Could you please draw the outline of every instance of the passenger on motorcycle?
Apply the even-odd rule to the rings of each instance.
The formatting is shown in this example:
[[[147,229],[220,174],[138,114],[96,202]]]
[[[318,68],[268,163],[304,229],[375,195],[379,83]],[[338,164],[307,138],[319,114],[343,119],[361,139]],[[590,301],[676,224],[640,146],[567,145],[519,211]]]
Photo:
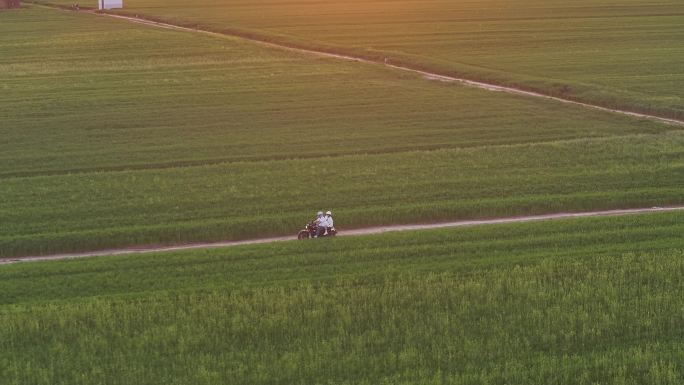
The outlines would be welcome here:
[[[327,211],[326,214],[327,226],[329,229],[334,227],[334,223],[331,211]]]

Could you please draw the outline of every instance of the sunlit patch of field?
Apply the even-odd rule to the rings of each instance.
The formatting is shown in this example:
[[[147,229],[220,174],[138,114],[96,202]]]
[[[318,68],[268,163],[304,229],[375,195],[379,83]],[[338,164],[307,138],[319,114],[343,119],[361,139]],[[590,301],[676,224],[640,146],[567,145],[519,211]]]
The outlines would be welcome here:
[[[403,63],[440,72],[536,90],[568,98],[669,117],[684,118],[684,35],[684,3],[677,0],[646,2],[639,0],[579,0],[570,2],[563,0],[412,0],[404,1],[370,0],[349,1],[331,0],[300,1],[286,0],[198,0],[191,3],[180,0],[128,0],[124,10],[116,12],[159,19],[185,25],[253,36],[283,43],[356,54],[380,60],[387,56],[395,63]]]
[[[3,92],[3,126],[10,127],[2,152],[7,159],[0,166],[1,176],[20,176],[85,171],[205,164],[223,161],[262,160],[520,143],[664,131],[662,126],[575,108],[426,81],[414,75],[396,73],[374,66],[346,63],[262,48],[247,42],[135,26],[92,16],[36,9],[4,15],[1,41],[4,59],[0,64]]]
[[[342,227],[564,211],[659,205],[681,203],[683,137],[678,128],[559,104],[428,81],[417,76],[393,72],[379,66],[340,62],[260,47],[249,42],[143,27],[101,17],[31,7],[0,15],[0,76],[1,154],[0,171],[0,256],[19,255],[130,245],[247,238],[295,232],[318,208],[333,208]]]
[[[525,384],[571,383],[680,384],[683,376],[684,338],[680,325],[684,322],[684,268],[683,213],[673,213],[402,233],[360,237],[291,242],[223,249],[0,266],[0,371],[5,385],[44,384],[225,384],[314,383],[359,384],[467,384],[492,383]]]

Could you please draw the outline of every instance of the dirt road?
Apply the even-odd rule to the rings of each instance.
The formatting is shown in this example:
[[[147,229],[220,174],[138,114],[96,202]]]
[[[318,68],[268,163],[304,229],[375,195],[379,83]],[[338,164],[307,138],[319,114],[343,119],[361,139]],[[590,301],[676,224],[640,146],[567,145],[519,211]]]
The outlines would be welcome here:
[[[671,207],[659,207],[568,213],[558,213],[539,215],[477,220],[467,220],[428,224],[399,225],[383,226],[346,230],[342,228],[338,236],[355,236],[405,231],[449,228],[540,221],[574,218],[601,217],[663,212],[684,211],[684,206],[673,206]],[[242,245],[251,245],[295,240],[297,229],[293,229],[293,236],[257,239],[241,241],[232,241],[208,243],[200,243],[169,246],[113,249],[79,253],[73,253],[0,259],[0,265],[14,263],[103,256],[125,255],[211,248],[230,247]],[[314,239],[301,242],[315,242]]]

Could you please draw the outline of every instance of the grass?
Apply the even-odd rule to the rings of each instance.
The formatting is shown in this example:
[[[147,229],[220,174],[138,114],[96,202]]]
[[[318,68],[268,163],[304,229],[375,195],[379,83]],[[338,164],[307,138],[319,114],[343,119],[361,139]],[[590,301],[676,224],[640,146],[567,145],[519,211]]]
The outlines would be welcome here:
[[[659,205],[681,203],[682,135],[677,128],[564,105],[433,82],[374,66],[320,59],[266,48],[231,38],[221,39],[138,26],[94,16],[30,7],[0,14],[0,67],[2,134],[0,172],[0,256],[7,256],[82,250],[131,245],[243,238],[294,233],[318,208],[333,209],[341,227],[574,210]]]
[[[125,384],[222,384],[333,383],[337,384],[424,383],[455,384],[497,383],[518,384],[678,384],[682,380],[683,336],[678,326],[683,320],[682,212],[389,234],[384,235],[185,252],[11,265],[0,268],[0,371],[7,384]]]
[[[315,58],[262,47],[243,41],[146,28],[115,20],[28,6],[18,11],[0,12],[0,235],[0,257],[143,244],[245,238],[294,232],[318,208],[333,208],[340,228],[368,225],[681,203],[684,137],[678,128],[553,103],[437,83],[377,66]],[[217,249],[0,266],[0,380],[3,384],[431,384],[678,384],[682,382],[684,301],[683,213],[670,213],[403,233]]]
[[[241,161],[269,160],[430,149],[534,142],[629,133],[665,131],[666,127],[564,106],[425,81],[418,77],[385,70],[380,67],[326,60],[265,48],[238,39],[222,39],[136,26],[129,23],[44,9],[29,9],[2,14],[2,64],[4,145],[0,176],[25,176],[143,168],[157,168]]]
[[[439,72],[525,88],[577,100],[680,119],[684,118],[683,72],[681,64],[684,59],[683,39],[684,5],[676,0],[645,2],[638,0],[582,0],[570,2],[558,0],[491,0],[477,1],[431,0],[388,1],[384,0],[345,1],[333,0],[314,1],[268,0],[202,0],[189,3],[178,0],[130,0],[120,12],[128,14],[301,46],[355,54],[380,60],[387,56],[392,61]]]
[[[0,136],[0,257],[143,244],[243,238],[293,232],[318,208],[333,208],[341,228],[368,225],[681,203],[684,136],[677,128],[574,107],[432,82],[376,66],[322,59],[262,47],[243,41],[146,28],[115,20],[28,6],[18,11],[0,12]],[[671,213],[403,233],[219,249],[0,266],[0,380],[3,384],[427,384],[597,384],[679,384],[682,380],[684,287],[679,279],[684,272],[683,213]]]
[[[627,207],[645,207],[681,202],[682,176],[682,134],[667,136],[641,136],[612,140],[585,140],[544,144],[334,158],[315,164],[308,160],[238,163],[189,168],[68,175],[7,179],[0,186],[0,193],[5,199],[0,211],[6,235],[0,238],[3,255],[21,255],[62,250],[97,249],[125,245],[206,241],[295,233],[308,218],[311,207],[332,207],[336,213],[336,221],[341,229],[378,224],[504,216],[538,213]],[[325,196],[311,192],[316,184],[328,185]]]

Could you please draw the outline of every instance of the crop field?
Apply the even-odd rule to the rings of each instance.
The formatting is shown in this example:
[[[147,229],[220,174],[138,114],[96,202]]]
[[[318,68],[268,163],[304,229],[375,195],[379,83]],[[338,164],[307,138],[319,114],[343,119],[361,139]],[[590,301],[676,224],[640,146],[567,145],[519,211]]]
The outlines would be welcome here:
[[[312,167],[310,160],[227,164],[203,167],[6,179],[0,187],[4,199],[2,248],[4,256],[95,249],[124,245],[172,243],[246,238],[294,233],[309,219],[311,207],[332,207],[337,211],[336,219],[342,229],[364,225],[519,215],[523,214],[625,207],[647,207],[680,202],[684,175],[681,149],[684,145],[684,136],[677,134],[661,137],[639,136],[610,141],[575,141],[535,145],[368,156],[350,156],[330,160],[322,167]],[[318,183],[330,185],[323,197],[309,192]]]
[[[563,0],[407,0],[403,1],[371,0],[342,1],[338,0],[199,0],[190,2],[179,0],[127,0],[125,10],[116,12],[164,20],[175,23],[258,37],[265,40],[348,53],[379,59],[387,57],[394,63],[403,63],[440,72],[535,90],[568,98],[680,119],[684,118],[684,28],[684,3],[679,0],[650,1],[636,0],[579,0],[570,2]]]
[[[0,266],[0,371],[5,385],[114,384],[409,384],[681,384],[684,371],[684,286],[680,277],[684,274],[684,213],[672,213],[403,233],[186,252]]]
[[[261,47],[245,41],[155,29],[101,17],[27,6],[20,11],[0,12],[0,132],[4,138],[0,145],[0,257],[132,245],[247,238],[293,233],[319,208],[333,208],[341,227],[576,210],[631,207],[682,203],[684,137],[678,128],[560,104],[433,82],[373,65],[337,61]]]
[[[519,87],[586,102],[683,119],[684,5],[674,0],[649,4],[635,0],[481,0],[300,0],[126,0],[124,13],[224,33],[220,35],[147,26],[90,12],[74,12],[24,2],[23,8],[0,13],[0,258],[117,248],[294,235],[319,209],[333,209],[339,231],[358,227],[684,204],[684,127],[547,100],[476,89],[385,66],[385,62]],[[227,248],[0,265],[0,385],[447,384],[563,384],[680,385],[684,380],[684,210],[650,214],[587,218],[283,242]],[[377,63],[342,60],[265,45],[262,41],[362,56]],[[68,7],[74,0],[33,0]]]
[[[434,80],[379,64],[345,61],[269,46],[237,37],[155,28],[88,12],[73,12],[27,3],[20,9],[0,13],[0,257],[292,235],[320,209],[333,209],[339,230],[368,226],[684,204],[684,128],[547,100],[487,91]],[[680,385],[684,380],[684,210],[664,213],[458,228],[185,251],[0,265],[0,385],[439,384],[629,384]],[[683,119],[684,5],[673,0],[649,4],[634,0],[400,1],[378,0],[196,0],[127,0],[124,13],[289,45],[332,51],[531,89],[578,100]],[[74,0],[34,0],[68,7]]]

